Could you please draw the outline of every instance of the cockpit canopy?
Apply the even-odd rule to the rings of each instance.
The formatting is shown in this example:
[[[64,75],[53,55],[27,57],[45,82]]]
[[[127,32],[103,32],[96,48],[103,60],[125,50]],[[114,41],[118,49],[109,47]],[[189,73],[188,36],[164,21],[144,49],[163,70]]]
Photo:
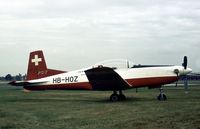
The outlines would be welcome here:
[[[130,68],[134,66],[134,63],[133,62],[126,59],[113,59],[111,60],[107,60],[100,62],[96,63],[93,67],[109,67],[115,69],[123,69],[124,68],[125,69]]]
[[[134,68],[138,68],[153,67],[159,67],[174,66],[172,65],[148,65],[134,64],[133,62],[126,59],[114,59],[110,60],[107,60],[97,63],[91,67],[109,67],[115,69],[123,69]]]

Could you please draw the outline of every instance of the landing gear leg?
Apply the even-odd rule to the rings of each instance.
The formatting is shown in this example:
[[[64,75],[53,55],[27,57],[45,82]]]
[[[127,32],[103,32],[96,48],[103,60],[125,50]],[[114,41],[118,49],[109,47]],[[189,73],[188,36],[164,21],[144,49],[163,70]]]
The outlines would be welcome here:
[[[159,96],[156,98],[160,101],[164,101],[168,99],[167,98],[165,94],[164,93],[163,89],[161,88],[159,90],[160,92]]]
[[[122,93],[122,90],[119,91],[119,96],[120,100],[123,100],[121,101],[126,100],[126,96]]]

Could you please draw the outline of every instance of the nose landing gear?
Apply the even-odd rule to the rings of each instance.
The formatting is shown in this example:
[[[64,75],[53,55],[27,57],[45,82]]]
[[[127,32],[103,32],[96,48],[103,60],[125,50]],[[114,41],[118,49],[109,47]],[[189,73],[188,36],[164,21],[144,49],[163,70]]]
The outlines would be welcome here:
[[[167,99],[166,95],[164,93],[163,89],[161,88],[159,89],[160,93],[157,97],[158,100],[161,101],[166,101]]]

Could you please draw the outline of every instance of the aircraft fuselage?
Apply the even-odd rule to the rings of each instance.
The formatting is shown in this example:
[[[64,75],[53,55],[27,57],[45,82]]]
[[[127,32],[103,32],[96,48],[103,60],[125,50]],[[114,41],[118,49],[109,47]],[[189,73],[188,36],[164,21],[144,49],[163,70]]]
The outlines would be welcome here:
[[[188,68],[186,70],[181,66],[164,66],[160,67],[151,67],[137,68],[117,69],[113,70],[126,81],[129,86],[126,89],[132,88],[147,87],[151,88],[159,86],[166,84],[172,83],[178,80],[178,76],[174,72],[175,68],[179,70],[179,74],[186,74],[192,70]],[[50,90],[52,89],[63,90],[109,90],[109,88],[103,85],[99,88],[97,89],[91,85],[90,81],[85,71],[86,69],[80,69],[82,70],[78,70],[59,74],[39,79],[38,79],[27,81],[28,83],[24,88],[28,90]]]

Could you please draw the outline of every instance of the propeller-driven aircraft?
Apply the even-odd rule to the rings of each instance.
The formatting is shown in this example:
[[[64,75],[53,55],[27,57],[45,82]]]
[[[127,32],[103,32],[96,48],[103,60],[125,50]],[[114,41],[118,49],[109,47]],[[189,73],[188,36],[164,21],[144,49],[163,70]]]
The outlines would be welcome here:
[[[47,68],[47,67],[43,53],[40,49],[39,51],[35,51],[30,53],[29,61],[28,65],[27,78],[25,81],[13,81],[8,83],[15,86],[23,86],[24,89],[32,91],[33,90],[84,90],[107,91],[113,91],[113,94],[111,94],[110,99],[112,101],[121,101],[126,99],[126,97],[122,91],[127,89],[144,87],[155,88],[159,88],[163,85],[175,82],[178,80],[179,76],[183,76],[193,71],[187,67],[187,57],[185,56],[182,66],[166,65],[134,65],[134,66],[121,69],[99,65],[93,66],[86,68],[73,71],[64,71],[51,69]],[[161,89],[157,100],[167,100],[166,96]]]

